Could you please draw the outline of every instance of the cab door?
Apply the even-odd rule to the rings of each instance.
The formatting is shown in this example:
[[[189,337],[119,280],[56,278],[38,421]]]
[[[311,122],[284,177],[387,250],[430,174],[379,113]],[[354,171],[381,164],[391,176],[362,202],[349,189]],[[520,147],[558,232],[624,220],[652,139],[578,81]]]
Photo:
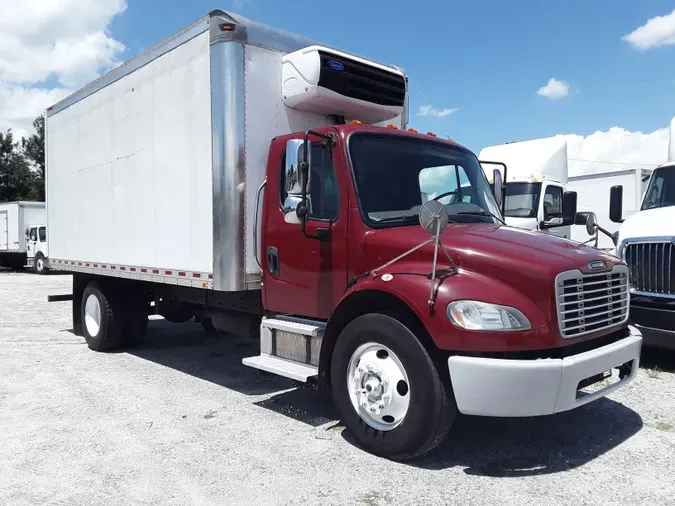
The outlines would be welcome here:
[[[27,231],[26,246],[27,258],[30,259],[34,258],[36,251],[38,239],[38,232],[37,227],[29,227]]]
[[[554,223],[563,223],[563,199],[564,189],[562,185],[554,183],[544,183],[539,212],[539,222]],[[570,226],[559,227],[549,228],[544,230],[545,232],[559,237],[570,238]]]
[[[311,138],[309,209],[304,232],[294,210],[299,200],[287,191],[297,183],[297,158],[299,146],[297,138],[290,154],[286,153],[286,142],[279,140],[277,156],[270,155],[263,221],[262,261],[264,306],[270,311],[326,320],[342,296],[347,286],[347,252],[348,216],[347,174],[339,142],[332,146],[320,138]],[[287,155],[294,158],[287,167]]]

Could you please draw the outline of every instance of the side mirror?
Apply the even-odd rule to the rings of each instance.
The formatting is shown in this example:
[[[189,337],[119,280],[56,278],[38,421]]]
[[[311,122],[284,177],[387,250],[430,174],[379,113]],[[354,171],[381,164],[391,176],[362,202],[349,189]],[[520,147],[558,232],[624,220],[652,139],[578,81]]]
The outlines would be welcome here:
[[[563,197],[563,215],[562,226],[574,225],[575,219],[577,212],[577,193],[573,191],[565,191]]]
[[[575,218],[574,225],[584,225],[589,236],[594,236],[597,230],[597,218],[594,212],[577,212]]]
[[[623,189],[622,185],[619,185],[611,187],[610,192],[610,202],[609,217],[612,222],[617,223],[621,223],[624,221],[622,217],[622,201]]]
[[[496,203],[499,208],[502,209],[504,201],[503,196],[503,192],[504,186],[501,172],[497,169],[493,169],[493,184],[491,185]]]
[[[306,194],[310,192],[310,170],[301,170],[301,163],[304,157],[304,141],[300,139],[292,139],[287,142],[286,148],[285,169],[285,188],[287,196],[284,202],[283,211],[286,223],[299,224],[303,221],[297,213],[298,206],[302,201],[303,189]],[[307,166],[308,168],[311,164],[311,142],[308,141],[307,151],[309,160]],[[309,195],[307,198],[308,211],[311,212],[311,201]]]
[[[30,228],[26,228],[25,233],[26,240],[27,239],[29,239],[30,235]]]

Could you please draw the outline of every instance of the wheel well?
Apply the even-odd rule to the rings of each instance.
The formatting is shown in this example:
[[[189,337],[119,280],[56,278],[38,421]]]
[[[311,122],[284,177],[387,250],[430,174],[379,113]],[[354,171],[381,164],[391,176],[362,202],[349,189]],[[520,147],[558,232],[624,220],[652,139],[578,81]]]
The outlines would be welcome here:
[[[339,336],[344,328],[354,319],[365,314],[372,313],[385,314],[396,319],[408,327],[416,336],[422,344],[439,371],[442,379],[446,379],[449,375],[445,367],[441,367],[444,358],[434,343],[426,328],[416,314],[407,304],[397,297],[389,293],[376,290],[363,290],[352,294],[342,301],[330,317],[322,342],[319,363],[319,386],[324,387],[330,385],[330,371],[332,354]]]

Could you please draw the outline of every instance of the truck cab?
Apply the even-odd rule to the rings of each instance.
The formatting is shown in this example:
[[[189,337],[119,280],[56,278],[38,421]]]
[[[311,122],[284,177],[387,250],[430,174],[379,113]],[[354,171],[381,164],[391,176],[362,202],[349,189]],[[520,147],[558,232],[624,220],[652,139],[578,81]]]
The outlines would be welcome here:
[[[26,256],[27,266],[40,274],[46,273],[49,269],[48,259],[47,232],[47,226],[42,225],[31,226],[27,228],[25,232],[26,242]]]
[[[552,137],[527,141],[515,142],[486,147],[478,155],[482,165],[488,175],[503,163],[508,169],[504,179],[504,203],[503,210],[507,225],[530,230],[535,230],[566,238],[570,237],[570,225],[562,225],[562,200],[567,188],[568,167],[567,162],[567,143],[564,138]]]
[[[631,216],[624,218],[623,207],[623,186],[619,185],[612,187],[610,197],[610,220],[620,224],[616,250],[616,254],[627,263],[630,271],[631,299],[631,320],[642,331],[646,345],[667,349],[675,350],[675,273],[672,267],[675,257],[675,121],[673,117],[670,127],[668,162],[657,167],[652,173],[639,210]]]

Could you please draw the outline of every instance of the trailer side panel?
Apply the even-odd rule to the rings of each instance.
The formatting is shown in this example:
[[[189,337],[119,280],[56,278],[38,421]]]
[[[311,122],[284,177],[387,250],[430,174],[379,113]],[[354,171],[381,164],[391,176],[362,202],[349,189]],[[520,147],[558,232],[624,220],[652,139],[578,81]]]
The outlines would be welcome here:
[[[55,261],[82,262],[100,265],[141,266],[163,273],[177,269],[207,274],[213,270],[210,65],[208,32],[202,32],[123,77],[48,116],[48,148],[47,157],[50,254]]]

